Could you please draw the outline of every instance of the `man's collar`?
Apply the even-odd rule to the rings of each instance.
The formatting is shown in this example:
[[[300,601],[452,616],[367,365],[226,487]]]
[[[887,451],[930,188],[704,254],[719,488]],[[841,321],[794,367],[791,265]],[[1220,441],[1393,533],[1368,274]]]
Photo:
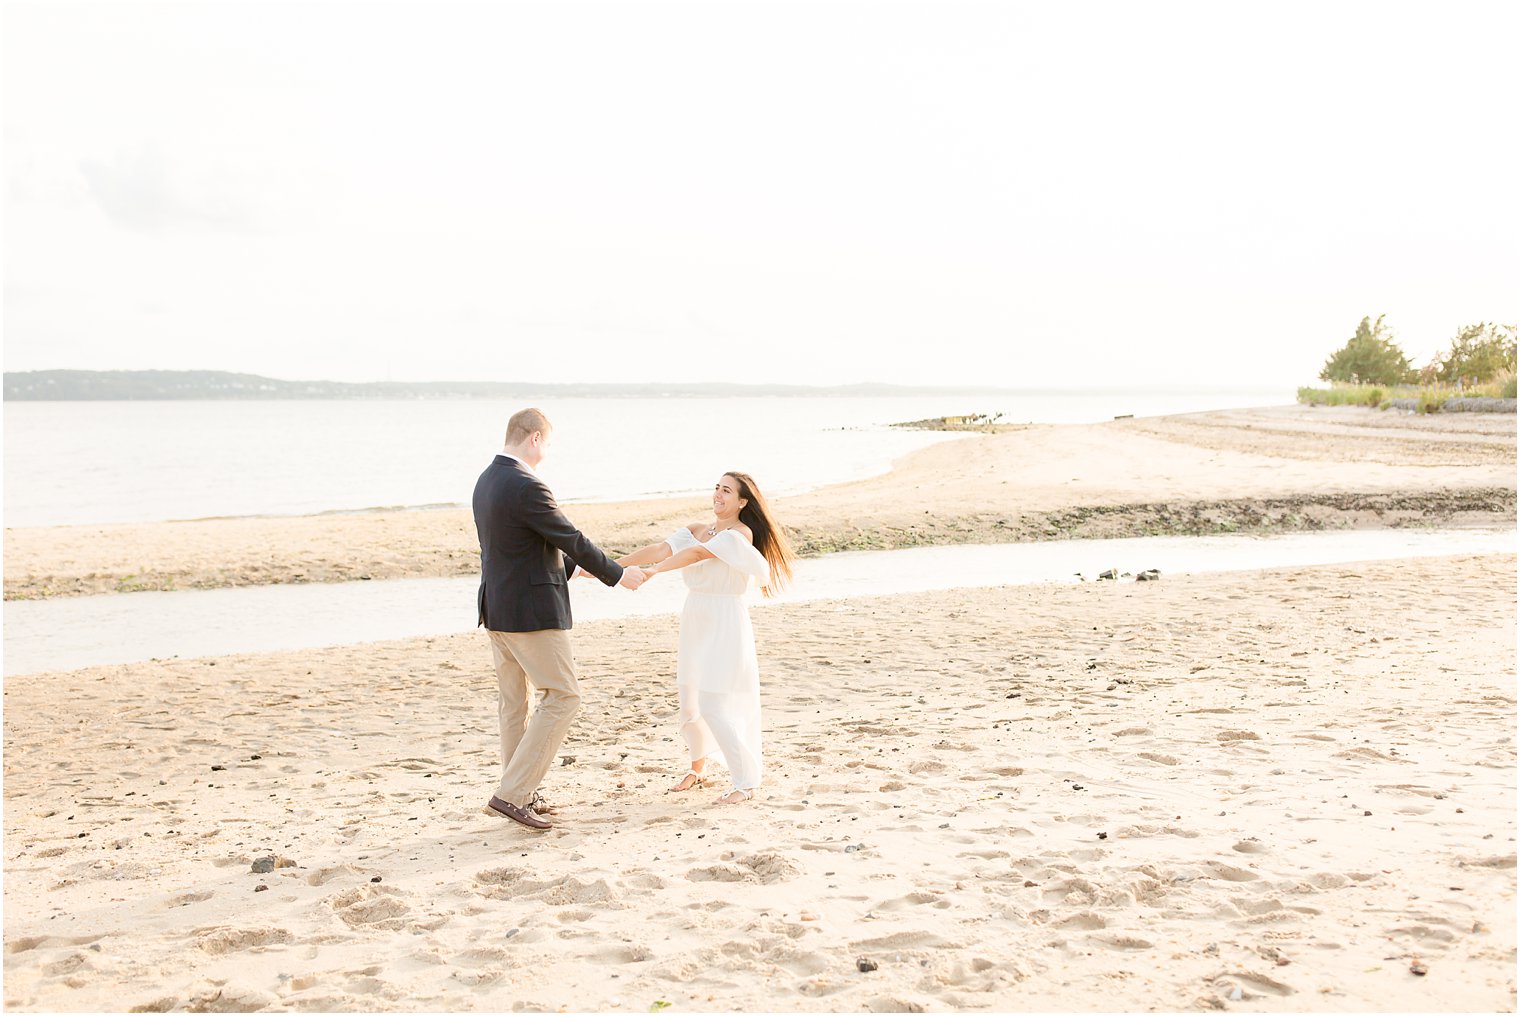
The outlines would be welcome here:
[[[536,470],[530,465],[518,457],[506,451],[500,451],[498,455],[516,463],[517,463],[530,473],[536,475]]]

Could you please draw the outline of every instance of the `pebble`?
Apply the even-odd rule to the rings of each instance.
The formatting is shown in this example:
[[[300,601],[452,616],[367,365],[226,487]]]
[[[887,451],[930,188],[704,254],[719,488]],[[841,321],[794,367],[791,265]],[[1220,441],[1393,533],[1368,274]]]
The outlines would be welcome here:
[[[1159,570],[1155,569],[1146,569],[1135,576],[1137,582],[1142,581],[1154,581],[1159,580],[1160,576]]]
[[[255,887],[253,891],[257,893],[257,892],[261,892],[268,891],[269,887],[265,884],[261,883]]]
[[[267,873],[279,868],[296,867],[296,862],[282,856],[266,855],[255,860],[251,866],[251,872],[260,874]]]
[[[382,877],[378,875],[371,877],[370,882],[373,883],[379,883],[382,881]]]
[[[878,964],[872,959],[865,957],[859,957],[856,962],[857,969],[861,972],[870,972],[878,969]]]
[[[1410,966],[1410,972],[1418,976],[1425,976],[1428,972],[1428,967],[1418,959],[1414,959]]]
[[[852,853],[860,851],[864,849],[863,845],[857,844],[846,845],[844,849],[845,853]]]
[[[1236,986],[1229,995],[1229,999],[1232,1001],[1239,1001],[1243,999],[1243,991],[1241,987]]]
[[[800,914],[800,920],[806,922],[812,922],[820,920],[817,914],[808,910],[803,910]]]

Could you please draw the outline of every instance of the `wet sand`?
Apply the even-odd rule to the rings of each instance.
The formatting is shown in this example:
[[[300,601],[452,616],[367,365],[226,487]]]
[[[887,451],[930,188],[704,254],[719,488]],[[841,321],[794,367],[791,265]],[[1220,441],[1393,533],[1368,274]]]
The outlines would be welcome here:
[[[1515,517],[1515,416],[1496,414],[1409,415],[1350,407],[1292,406],[1113,421],[1101,424],[1037,426],[938,445],[910,455],[884,476],[776,500],[775,507],[805,555],[844,550],[1068,538],[1306,530],[1414,525],[1513,525]],[[478,570],[478,547],[469,510],[451,509],[6,530],[4,573],[6,599],[260,584],[467,575]],[[704,514],[710,507],[701,498],[566,506],[572,519],[608,550],[624,553]]]

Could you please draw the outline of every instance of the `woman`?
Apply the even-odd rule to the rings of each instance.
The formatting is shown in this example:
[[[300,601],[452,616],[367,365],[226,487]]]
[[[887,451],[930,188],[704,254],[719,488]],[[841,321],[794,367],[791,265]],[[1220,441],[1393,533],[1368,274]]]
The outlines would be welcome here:
[[[706,784],[704,771],[708,758],[717,758],[730,772],[734,786],[715,803],[736,804],[752,799],[761,779],[761,735],[758,669],[752,627],[743,597],[752,578],[760,582],[765,596],[771,596],[791,578],[795,555],[751,476],[729,471],[714,485],[712,522],[694,523],[655,543],[618,560],[623,566],[640,566],[652,576],[682,569],[688,591],[680,626],[677,672],[680,731],[689,748],[690,768],[671,789],[680,793]]]

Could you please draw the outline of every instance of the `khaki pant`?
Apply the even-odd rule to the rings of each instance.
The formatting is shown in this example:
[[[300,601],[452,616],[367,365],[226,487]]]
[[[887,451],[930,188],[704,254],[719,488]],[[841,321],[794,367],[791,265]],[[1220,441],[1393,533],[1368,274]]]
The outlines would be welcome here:
[[[498,683],[502,776],[495,796],[508,803],[524,807],[543,780],[579,709],[580,698],[568,630],[548,630],[518,633],[489,631]],[[535,709],[530,701],[531,689],[541,693]]]

